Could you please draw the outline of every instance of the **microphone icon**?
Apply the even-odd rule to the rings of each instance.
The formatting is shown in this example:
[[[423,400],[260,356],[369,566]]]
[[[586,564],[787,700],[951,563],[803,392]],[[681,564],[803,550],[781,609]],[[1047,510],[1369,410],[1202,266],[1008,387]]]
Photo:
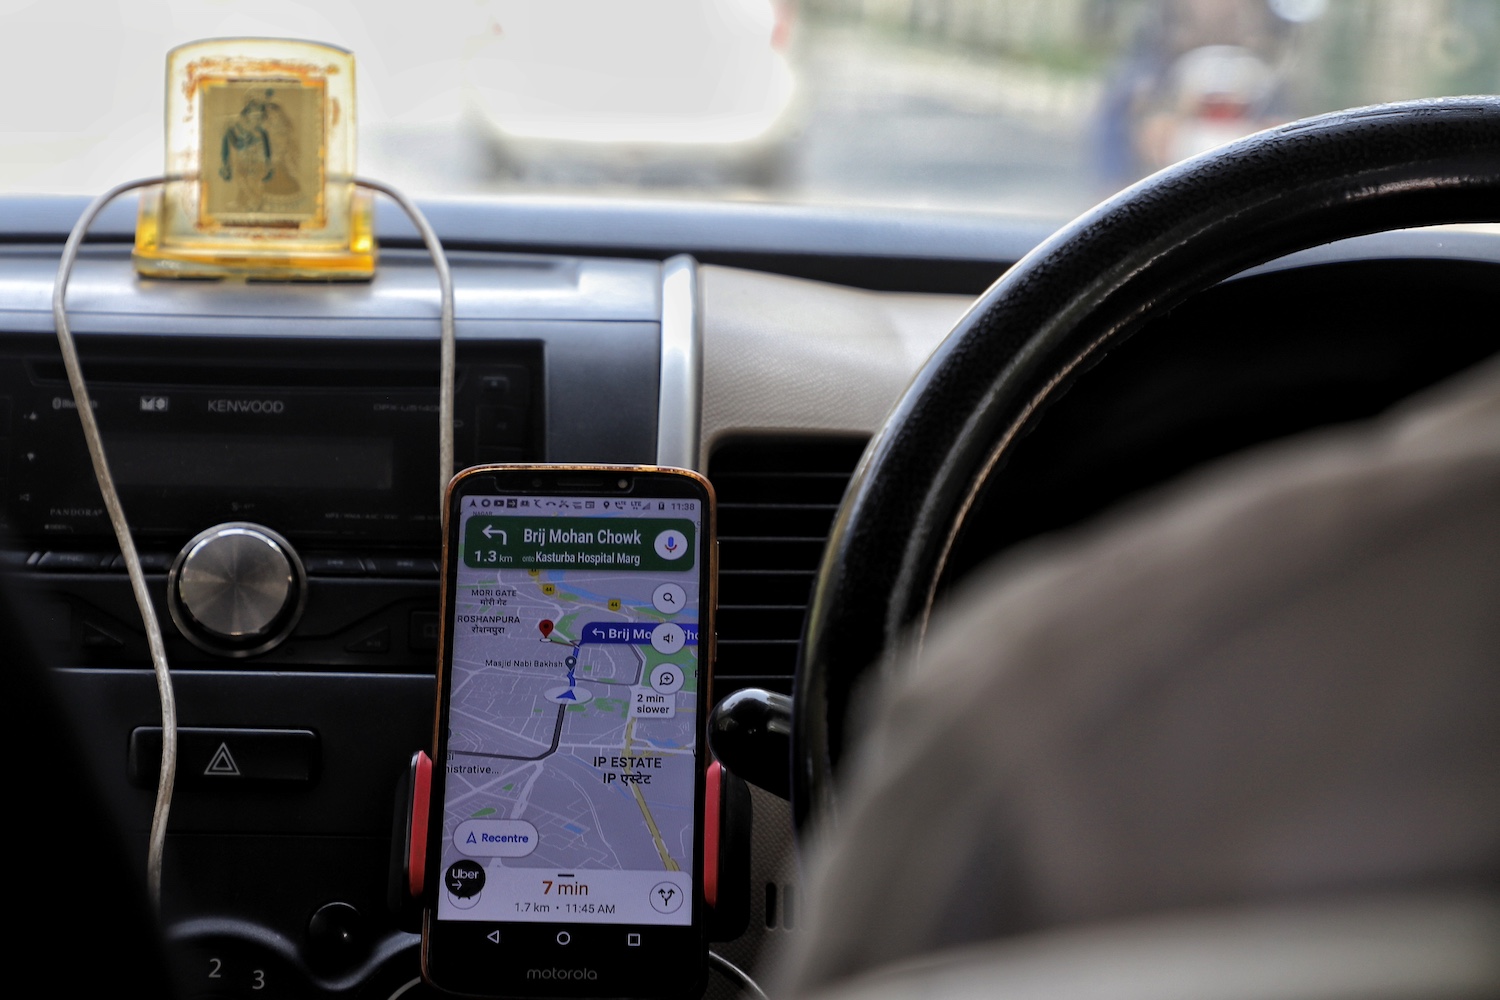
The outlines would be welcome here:
[[[665,559],[674,560],[682,556],[686,552],[685,544],[686,540],[681,532],[674,530],[666,530],[657,535],[654,541],[654,547],[658,555]]]

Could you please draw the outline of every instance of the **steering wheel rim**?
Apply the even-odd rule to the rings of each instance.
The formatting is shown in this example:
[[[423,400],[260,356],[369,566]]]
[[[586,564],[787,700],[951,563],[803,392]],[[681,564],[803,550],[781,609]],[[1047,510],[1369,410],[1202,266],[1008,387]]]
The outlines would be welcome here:
[[[836,813],[835,781],[846,743],[846,711],[852,692],[866,670],[897,648],[919,649],[948,553],[975,498],[1048,403],[1065,391],[1075,377],[1150,319],[1197,292],[1250,267],[1320,243],[1384,230],[1445,223],[1500,220],[1500,97],[1470,97],[1407,102],[1337,112],[1270,129],[1169,167],[1109,199],[1052,235],[985,292],[928,360],[867,449],[838,512],[812,592],[794,684],[791,777],[792,805],[799,829]]]

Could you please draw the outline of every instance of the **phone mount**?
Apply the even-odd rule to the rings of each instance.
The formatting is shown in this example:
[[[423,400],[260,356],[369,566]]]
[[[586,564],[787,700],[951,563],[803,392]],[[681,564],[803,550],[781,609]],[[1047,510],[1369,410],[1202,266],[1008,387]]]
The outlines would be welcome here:
[[[419,750],[412,754],[407,770],[402,774],[397,784],[394,804],[391,858],[387,891],[387,904],[402,931],[419,932],[421,927],[421,900],[425,891],[427,834],[431,795],[432,760],[427,753]]]
[[[705,779],[705,813],[701,824],[704,864],[704,894],[709,910],[709,938],[714,941],[730,941],[742,935],[748,924],[750,908],[750,847],[752,824],[752,800],[747,784],[715,761],[710,764]],[[430,823],[432,762],[425,750],[413,753],[409,766],[397,782],[387,903],[401,929],[415,933],[421,929],[422,901],[428,878],[426,863]]]

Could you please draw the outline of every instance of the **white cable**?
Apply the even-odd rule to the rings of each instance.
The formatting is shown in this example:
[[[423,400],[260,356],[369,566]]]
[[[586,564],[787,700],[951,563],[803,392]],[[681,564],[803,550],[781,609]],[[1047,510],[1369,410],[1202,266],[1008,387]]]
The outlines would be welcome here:
[[[67,285],[88,228],[106,205],[125,192],[184,179],[179,177],[152,177],[119,184],[94,199],[80,216],[64,245],[54,286],[52,304],[56,334],[98,485],[124,560],[131,587],[144,624],[157,683],[163,728],[162,756],[148,849],[147,888],[153,907],[160,912],[162,858],[176,772],[178,739],[175,698],[160,625],[108,463],[66,315],[65,300]],[[440,240],[419,208],[398,190],[378,182],[356,179],[354,184],[389,196],[405,211],[422,236],[438,274],[441,294],[440,398],[440,506],[453,472],[454,456],[453,431],[455,348],[454,300],[451,273]]]
[[[56,333],[96,477],[145,627],[148,645],[156,677],[162,720],[162,756],[148,849],[147,888],[154,910],[160,911],[162,858],[177,763],[177,728],[175,698],[159,621],[147,590],[145,578],[104,451],[88,391],[84,381],[64,305],[67,284],[87,229],[102,209],[120,194],[142,187],[162,184],[173,178],[156,177],[121,183],[93,200],[75,224],[63,248],[53,292],[52,304]]]
[[[417,228],[431,257],[439,279],[441,298],[441,309],[439,445],[440,473],[439,496],[441,515],[443,512],[447,486],[453,475],[454,455],[454,437],[455,325],[453,285],[451,273],[444,250],[437,235],[420,209],[401,192],[383,183],[358,178],[353,181],[358,186],[384,194],[399,205]]]
[[[724,975],[758,1000],[768,1000],[767,995],[752,977],[733,963],[718,953],[710,950],[708,956],[710,963],[718,969]]]

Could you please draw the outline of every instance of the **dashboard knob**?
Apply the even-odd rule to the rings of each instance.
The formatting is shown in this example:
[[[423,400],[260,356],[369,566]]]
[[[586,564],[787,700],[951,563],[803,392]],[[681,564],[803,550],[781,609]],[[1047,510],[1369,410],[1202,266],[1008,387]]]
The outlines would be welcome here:
[[[291,631],[301,614],[306,592],[305,573],[300,559],[286,538],[265,526],[244,522],[230,522],[209,528],[191,539],[178,555],[170,571],[168,602],[173,619],[184,636],[204,650],[228,656],[246,656],[263,652],[280,643]]]

